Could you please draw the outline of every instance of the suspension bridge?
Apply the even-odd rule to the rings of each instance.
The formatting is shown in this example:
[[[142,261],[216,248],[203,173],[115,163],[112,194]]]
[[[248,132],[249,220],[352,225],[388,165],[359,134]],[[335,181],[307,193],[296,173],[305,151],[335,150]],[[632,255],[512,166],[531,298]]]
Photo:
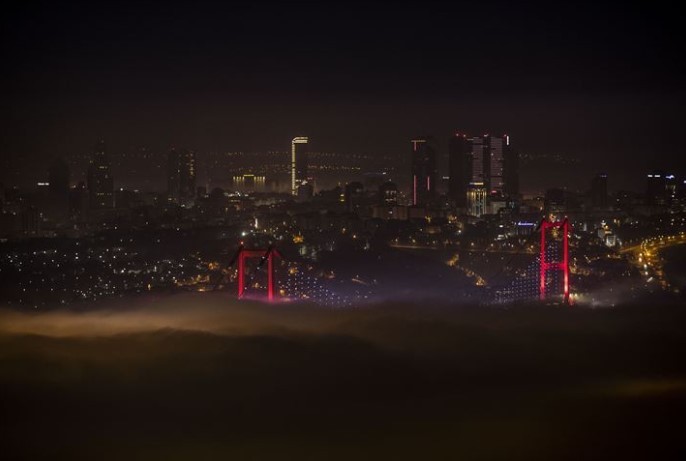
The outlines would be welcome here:
[[[270,302],[297,301],[307,301],[331,307],[342,307],[352,305],[361,300],[363,296],[348,293],[314,272],[293,261],[284,261],[283,255],[272,244],[266,248],[246,248],[241,244],[228,265],[229,272],[235,269],[236,295],[238,299],[255,299]],[[493,302],[504,303],[539,300],[545,302],[560,302],[571,305],[571,285],[569,265],[569,239],[571,227],[568,220],[554,221],[543,219],[528,240],[539,238],[539,252],[515,278],[495,291]],[[511,263],[512,259],[522,253],[513,252],[509,261],[500,267],[500,272]],[[495,276],[489,279],[497,279],[500,273]]]

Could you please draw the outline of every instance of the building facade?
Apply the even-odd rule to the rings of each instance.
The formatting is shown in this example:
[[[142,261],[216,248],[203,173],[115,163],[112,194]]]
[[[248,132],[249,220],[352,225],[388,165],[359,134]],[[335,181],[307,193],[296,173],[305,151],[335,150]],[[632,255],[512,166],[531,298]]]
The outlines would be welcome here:
[[[469,207],[470,200],[467,194],[472,186],[485,189],[489,198],[494,200],[513,199],[519,195],[519,166],[518,155],[510,144],[510,139],[509,135],[495,136],[488,135],[472,137],[457,132],[449,141],[449,198],[460,208]]]
[[[300,136],[292,139],[291,148],[291,163],[290,167],[291,179],[291,193],[294,195],[298,195],[298,187],[307,182],[308,176],[308,160],[307,156],[308,150],[308,137]]]
[[[168,198],[170,202],[181,204],[189,204],[195,198],[196,188],[196,157],[195,152],[186,149],[178,150],[172,148],[168,155]]]

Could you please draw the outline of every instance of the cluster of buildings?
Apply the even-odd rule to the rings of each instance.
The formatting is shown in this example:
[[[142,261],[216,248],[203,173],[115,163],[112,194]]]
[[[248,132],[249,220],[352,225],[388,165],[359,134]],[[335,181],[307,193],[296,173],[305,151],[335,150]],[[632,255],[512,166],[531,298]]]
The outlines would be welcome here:
[[[518,153],[511,147],[509,135],[495,136],[487,135],[471,137],[457,132],[449,141],[449,164],[447,177],[439,177],[437,152],[432,137],[420,137],[412,140],[411,183],[411,205],[416,206],[435,206],[438,200],[442,179],[447,179],[448,185],[447,197],[451,205],[463,213],[478,217],[487,214],[495,214],[501,209],[513,204],[519,193]]]
[[[282,203],[293,210],[337,207],[360,218],[403,221],[447,220],[452,222],[473,223],[481,220],[526,223],[527,229],[545,213],[572,215],[599,211],[611,219],[617,216],[609,211],[649,215],[671,210],[678,211],[686,206],[686,180],[664,172],[648,173],[645,193],[619,192],[611,195],[608,191],[608,175],[599,173],[591,180],[589,191],[581,192],[553,188],[538,196],[523,196],[520,192],[520,157],[507,134],[472,136],[456,132],[448,141],[447,164],[439,165],[439,152],[435,138],[426,135],[411,139],[407,151],[392,164],[386,159],[387,168],[371,169],[349,163],[339,171],[335,166],[342,163],[342,156],[310,152],[310,137],[298,135],[291,140],[289,152],[266,155],[262,169],[241,155],[227,155],[232,164],[226,170],[214,166],[215,174],[227,176],[224,187],[210,187],[211,181],[204,178],[204,186],[199,185],[199,161],[195,150],[171,148],[166,155],[166,165],[159,167],[166,179],[166,190],[140,191],[116,186],[112,164],[104,142],[99,142],[91,152],[85,180],[75,184],[70,175],[70,166],[59,158],[49,166],[47,179],[37,183],[35,190],[22,192],[16,187],[4,188],[0,198],[0,238],[82,234],[101,228],[106,222],[149,224],[166,220],[191,219],[198,225],[232,221],[236,216],[233,212],[246,210],[258,203]],[[338,184],[324,189],[322,178],[329,169],[339,176]]]
[[[339,284],[346,280],[355,289],[378,290],[382,274],[371,269],[366,272],[347,258],[363,251],[378,251],[380,262],[402,248],[444,250],[452,254],[449,266],[465,274],[468,284],[491,289],[501,283],[492,276],[493,267],[501,267],[505,276],[517,278],[527,258],[511,259],[514,254],[536,255],[533,232],[544,215],[568,216],[576,237],[570,245],[576,288],[589,288],[604,277],[629,277],[630,267],[618,251],[624,243],[631,245],[653,235],[674,235],[686,229],[686,179],[655,170],[647,175],[645,192],[608,192],[608,174],[595,174],[585,191],[552,188],[537,196],[524,196],[519,189],[519,156],[509,136],[470,136],[459,133],[449,139],[446,162],[439,164],[440,151],[433,136],[414,137],[392,169],[355,167],[352,163],[339,170],[334,167],[343,157],[310,153],[310,137],[298,136],[291,140],[290,151],[267,156],[268,169],[259,169],[251,163],[240,169],[242,156],[227,156],[234,166],[215,172],[227,176],[226,187],[208,187],[199,171],[200,162],[194,150],[170,148],[156,173],[165,177],[167,185],[154,192],[118,187],[111,159],[102,141],[91,151],[84,181],[73,181],[68,164],[58,159],[48,166],[47,177],[30,190],[0,187],[0,241],[11,241],[6,248],[15,248],[0,270],[15,277],[11,282],[16,303],[34,303],[44,295],[39,285],[49,281],[57,302],[160,289],[213,289],[221,263],[213,258],[244,240],[260,248],[275,242],[298,270],[308,271],[309,276]],[[338,175],[339,183],[323,188],[320,179],[329,163]],[[389,278],[407,276],[401,266],[383,269]],[[74,237],[35,240],[26,245],[22,240],[31,237]],[[440,265],[425,270],[439,277]],[[576,257],[575,248],[583,247],[583,257]],[[326,258],[336,261],[323,269]],[[71,253],[59,249],[70,245]]]

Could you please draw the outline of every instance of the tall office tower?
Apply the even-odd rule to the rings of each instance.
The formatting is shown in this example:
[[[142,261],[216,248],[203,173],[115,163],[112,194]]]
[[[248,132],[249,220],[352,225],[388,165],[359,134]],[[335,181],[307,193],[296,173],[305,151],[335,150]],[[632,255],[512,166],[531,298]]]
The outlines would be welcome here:
[[[603,173],[599,173],[592,179],[591,186],[591,203],[594,208],[607,208],[609,203],[608,198],[608,190],[607,185],[608,183],[607,174]]]
[[[488,155],[488,147],[483,138],[479,137],[471,138],[472,148],[472,166],[470,183],[486,184],[486,171],[485,164],[489,157]]]
[[[172,202],[184,205],[189,204],[194,199],[196,191],[196,169],[195,152],[184,149],[178,151],[172,148],[168,156],[168,199]]]
[[[506,142],[506,136],[500,137],[495,137],[488,135],[484,135],[484,143],[488,148],[484,164],[484,171],[489,194],[493,196],[503,196],[503,175],[504,153]]]
[[[449,197],[459,207],[466,207],[467,203],[467,193],[468,187],[472,179],[472,140],[465,135],[457,133],[450,139],[449,146]]]
[[[433,146],[433,140],[429,137],[421,137],[411,141],[412,145],[412,205],[424,205],[436,196],[435,187],[436,189],[438,175],[437,166],[436,150]]]
[[[298,195],[298,186],[299,186],[307,181],[308,165],[307,153],[308,141],[308,137],[301,136],[293,138],[291,146],[291,191],[293,195]]]
[[[457,134],[450,139],[449,172],[449,193],[452,200],[459,206],[466,206],[466,193],[470,184],[479,184],[486,188],[489,196],[500,197],[516,197],[519,193],[519,166],[518,155],[510,144],[510,139],[508,135],[497,137],[486,135],[479,137],[468,137],[463,134]]]
[[[105,143],[101,140],[97,145],[94,152],[88,169],[87,178],[87,184],[89,195],[89,208],[92,210],[101,210],[110,209],[114,207],[113,194],[113,178],[109,161],[105,151]]]

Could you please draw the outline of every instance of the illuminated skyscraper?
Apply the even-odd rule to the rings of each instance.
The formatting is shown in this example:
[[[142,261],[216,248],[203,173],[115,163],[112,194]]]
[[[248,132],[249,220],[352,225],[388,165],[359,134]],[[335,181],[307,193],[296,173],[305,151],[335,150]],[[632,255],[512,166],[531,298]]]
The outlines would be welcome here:
[[[485,162],[485,170],[487,181],[489,194],[496,195],[502,195],[504,182],[503,177],[504,152],[506,143],[510,141],[507,136],[499,137],[492,137],[487,134],[484,138],[488,147],[488,157]]]
[[[471,183],[486,189],[489,196],[496,197],[516,197],[519,193],[519,169],[517,153],[510,147],[510,139],[508,135],[494,137],[487,134],[479,137],[468,137],[463,134],[457,134],[450,139],[449,164],[449,196],[459,206],[466,206],[465,197]]]
[[[168,156],[168,196],[169,200],[175,203],[188,204],[194,199],[196,191],[196,167],[195,152],[185,149],[178,151],[172,148]]]
[[[469,214],[473,216],[480,217],[487,213],[487,199],[488,193],[483,183],[479,182],[471,182],[467,191],[467,205]]]
[[[99,210],[110,209],[114,207],[113,194],[113,178],[109,161],[105,151],[105,143],[101,140],[97,145],[88,169],[87,180],[87,184],[89,196],[89,208],[92,210]]]
[[[463,134],[458,134],[450,138],[449,149],[449,198],[459,207],[465,207],[467,199],[467,190],[472,178],[472,143],[470,138]]]
[[[411,180],[412,194],[412,205],[425,205],[436,196],[435,190],[438,176],[436,152],[434,147],[432,138],[428,137],[421,137],[412,140],[412,176]]]
[[[308,137],[296,137],[292,139],[291,152],[291,191],[293,195],[297,195],[298,191],[298,186],[307,181],[308,165],[307,157]]]

